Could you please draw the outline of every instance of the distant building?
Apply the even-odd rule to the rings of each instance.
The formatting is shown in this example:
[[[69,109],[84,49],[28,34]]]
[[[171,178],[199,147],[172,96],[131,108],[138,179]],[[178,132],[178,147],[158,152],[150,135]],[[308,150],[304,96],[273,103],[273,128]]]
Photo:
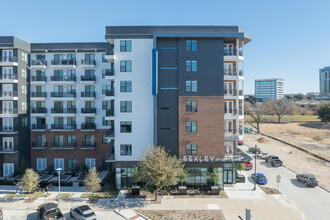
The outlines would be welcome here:
[[[284,80],[282,79],[275,78],[273,79],[263,79],[255,80],[255,98],[258,99],[265,100],[276,99],[280,99],[284,98]]]
[[[319,70],[320,89],[320,96],[330,96],[330,66],[326,67],[323,67],[325,68]]]

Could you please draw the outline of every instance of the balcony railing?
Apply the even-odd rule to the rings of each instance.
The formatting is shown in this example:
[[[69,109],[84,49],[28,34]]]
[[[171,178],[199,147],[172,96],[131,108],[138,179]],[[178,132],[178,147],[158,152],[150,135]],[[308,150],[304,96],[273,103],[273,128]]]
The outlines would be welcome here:
[[[47,77],[45,76],[32,76],[31,79],[31,81],[40,81],[47,82]]]
[[[243,115],[243,110],[241,109],[239,109],[239,115]]]
[[[16,56],[1,56],[0,58],[0,62],[18,62],[18,60]]]
[[[1,92],[0,93],[1,97],[5,98],[18,97],[18,92],[16,91],[3,91]]]
[[[31,95],[31,97],[41,97],[46,98],[47,96],[47,92],[32,92]]]
[[[81,111],[81,113],[96,113],[96,108],[82,108]]]
[[[47,129],[47,124],[41,124],[35,123],[37,124],[32,124],[32,129],[43,129],[41,130]]]
[[[236,135],[234,129],[227,129],[223,130],[225,131],[225,136],[232,136]]]
[[[114,96],[114,90],[106,90],[105,93],[106,96]]]
[[[77,111],[77,109],[75,108],[51,108],[51,113],[76,113]]]
[[[51,124],[51,129],[57,129],[68,130],[72,130],[76,129],[76,124]]]
[[[224,76],[237,76],[237,70],[229,69],[225,69],[224,72]],[[243,76],[243,71],[241,70],[238,71],[239,76]]]
[[[95,149],[96,147],[96,142],[92,143],[81,142],[81,148],[88,148]]]
[[[61,60],[51,60],[51,64],[54,65],[76,65],[76,60],[71,60],[63,59]]]
[[[106,76],[114,76],[114,69],[109,69],[111,70],[106,70],[105,75]]]
[[[42,65],[47,66],[47,61],[45,60],[32,60],[31,65]]]
[[[47,148],[48,144],[47,142],[32,142],[31,148]]]
[[[81,128],[82,130],[91,129],[96,129],[96,124],[94,123],[83,123],[82,125],[81,123]]]
[[[76,92],[51,92],[51,97],[76,97]]]
[[[96,65],[96,60],[88,59],[82,59],[81,61],[81,65]]]
[[[108,129],[106,132],[106,137],[114,137],[115,133],[114,129]]]
[[[0,131],[3,132],[12,132],[17,131],[18,127],[17,129],[17,126],[11,125],[13,126],[8,126],[2,125],[4,126],[0,126]]]
[[[52,142],[52,146],[50,147],[55,148],[62,148],[60,149],[64,148],[73,149],[71,148],[76,148],[76,145],[78,144],[74,143],[66,143]]]
[[[32,113],[47,113],[47,108],[43,107],[35,107],[37,108],[32,108]]]
[[[108,152],[107,151],[106,160],[109,160],[114,161],[115,159],[115,152],[112,150]]]
[[[17,80],[18,78],[18,74],[13,74],[15,73],[7,74],[9,73],[4,74],[0,73],[0,79],[3,80]]]
[[[94,92],[81,92],[81,97],[96,97],[96,93]]]
[[[236,115],[237,113],[237,109],[225,109],[224,113],[226,114],[224,115]]]
[[[224,55],[227,56],[236,56],[237,54],[237,49],[228,49],[224,48]],[[238,52],[239,56],[242,56],[243,54],[242,50],[239,50]]]
[[[96,79],[96,77],[95,76],[91,76],[85,75],[87,76],[81,76],[81,81],[95,81]]]
[[[51,81],[76,81],[76,76],[60,76],[62,77],[58,76],[51,76]]]
[[[5,115],[18,114],[18,109],[16,108],[2,108],[4,109],[0,109],[1,114]]]
[[[114,115],[114,109],[108,109],[110,110],[106,110],[106,116],[111,117],[115,116]]]
[[[237,94],[236,90],[230,89],[228,90],[224,90],[224,96],[236,96]]]

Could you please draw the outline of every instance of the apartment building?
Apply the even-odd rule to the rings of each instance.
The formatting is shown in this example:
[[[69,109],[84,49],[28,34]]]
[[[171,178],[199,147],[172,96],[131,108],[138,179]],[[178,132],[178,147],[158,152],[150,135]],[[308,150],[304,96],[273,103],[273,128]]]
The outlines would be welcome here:
[[[202,185],[211,184],[210,172],[211,168],[217,168],[221,178],[218,185],[235,183],[236,177],[236,162],[242,162],[240,158],[236,158],[236,141],[242,137],[244,124],[243,81],[244,45],[250,41],[250,37],[239,27],[215,26],[112,26],[106,28],[106,40],[114,47],[114,53],[105,57],[114,64],[116,101],[115,108],[118,103],[130,102],[132,113],[122,112],[116,113],[115,128],[115,160],[110,161],[116,172],[116,187],[120,188],[130,185],[130,177],[133,165],[137,163],[146,147],[153,144],[163,146],[173,155],[177,156],[184,162],[189,175],[187,185]],[[117,93],[119,81],[132,80],[132,93]],[[129,121],[133,128],[130,134],[118,132],[119,124]]]
[[[284,81],[283,79],[275,78],[273,79],[261,79],[255,80],[255,98],[263,100],[280,99],[284,98]]]
[[[320,96],[330,96],[330,66],[326,67],[323,67],[325,68],[319,70],[319,78],[320,92]]]
[[[30,110],[28,106],[29,104],[29,89],[28,84],[29,80],[28,69],[28,55],[30,52],[30,45],[29,43],[14,37],[0,37],[0,176],[11,176],[19,169],[19,165],[24,168],[30,163],[30,145],[29,126],[30,120],[29,116]]]

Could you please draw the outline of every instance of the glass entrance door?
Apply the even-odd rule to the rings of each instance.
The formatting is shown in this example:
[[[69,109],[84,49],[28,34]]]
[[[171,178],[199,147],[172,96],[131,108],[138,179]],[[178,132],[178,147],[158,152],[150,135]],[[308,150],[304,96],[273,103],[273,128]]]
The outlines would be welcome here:
[[[224,170],[224,179],[223,177],[224,184],[229,184],[233,183],[233,171],[231,170]]]

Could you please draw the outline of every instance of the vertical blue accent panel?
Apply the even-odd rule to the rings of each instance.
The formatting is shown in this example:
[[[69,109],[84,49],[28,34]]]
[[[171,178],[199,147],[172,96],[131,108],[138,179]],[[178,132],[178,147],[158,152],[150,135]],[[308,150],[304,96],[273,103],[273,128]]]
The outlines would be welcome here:
[[[152,49],[152,95],[156,95],[156,91],[157,79],[157,51],[156,49]]]

